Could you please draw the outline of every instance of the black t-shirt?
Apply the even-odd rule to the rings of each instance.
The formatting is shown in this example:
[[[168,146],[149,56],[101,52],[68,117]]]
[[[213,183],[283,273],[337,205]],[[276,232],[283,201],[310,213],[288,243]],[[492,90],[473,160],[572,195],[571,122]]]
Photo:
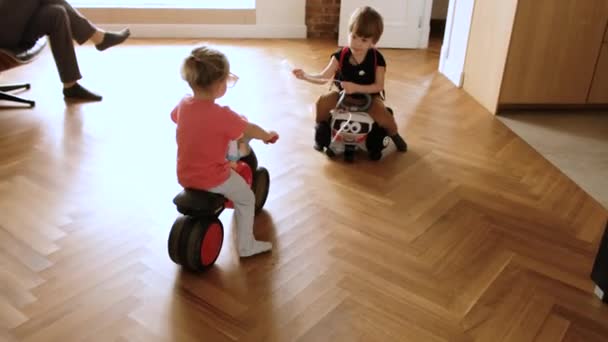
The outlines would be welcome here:
[[[386,67],[385,59],[379,51],[375,49],[369,49],[364,59],[360,64],[356,65],[351,64],[350,59],[352,54],[349,48],[343,58],[341,69],[337,71],[335,78],[338,80],[356,83],[362,85],[369,85],[375,82],[376,67]],[[332,55],[339,63],[342,49],[340,49]]]

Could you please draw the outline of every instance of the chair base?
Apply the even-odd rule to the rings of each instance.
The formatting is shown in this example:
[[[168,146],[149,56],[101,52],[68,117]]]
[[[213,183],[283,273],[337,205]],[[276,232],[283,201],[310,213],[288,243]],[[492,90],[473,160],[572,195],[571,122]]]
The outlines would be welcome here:
[[[35,101],[30,100],[17,96],[7,93],[9,91],[21,89],[30,89],[30,83],[25,83],[23,84],[4,85],[0,86],[0,100],[27,104],[31,107],[35,107]]]

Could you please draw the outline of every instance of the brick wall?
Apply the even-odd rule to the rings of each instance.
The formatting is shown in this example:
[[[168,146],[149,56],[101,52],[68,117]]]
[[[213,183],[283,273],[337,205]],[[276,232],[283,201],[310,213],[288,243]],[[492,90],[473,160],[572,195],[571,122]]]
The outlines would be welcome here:
[[[340,0],[306,0],[306,15],[307,37],[312,38],[324,38],[337,39],[338,37],[340,6]]]

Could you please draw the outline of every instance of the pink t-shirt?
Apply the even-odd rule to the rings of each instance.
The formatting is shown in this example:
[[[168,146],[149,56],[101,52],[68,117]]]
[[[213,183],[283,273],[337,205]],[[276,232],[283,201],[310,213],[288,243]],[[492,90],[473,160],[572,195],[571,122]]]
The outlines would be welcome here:
[[[227,106],[221,106],[211,101],[198,99],[189,96],[182,99],[171,113],[171,119],[177,123],[176,135],[177,145],[177,180],[182,187],[207,190],[223,183],[230,177],[230,166],[226,156],[229,142],[241,137],[247,126],[247,122]]]

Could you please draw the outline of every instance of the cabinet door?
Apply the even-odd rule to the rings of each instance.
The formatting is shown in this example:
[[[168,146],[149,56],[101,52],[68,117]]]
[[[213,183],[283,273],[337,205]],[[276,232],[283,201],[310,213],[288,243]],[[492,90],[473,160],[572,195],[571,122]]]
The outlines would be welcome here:
[[[588,103],[604,104],[608,104],[608,43],[604,43],[602,48],[595,72],[591,88],[589,95]]]
[[[582,104],[586,103],[596,63],[601,46],[608,17],[608,0],[519,0],[503,80],[499,102],[506,104]]]

